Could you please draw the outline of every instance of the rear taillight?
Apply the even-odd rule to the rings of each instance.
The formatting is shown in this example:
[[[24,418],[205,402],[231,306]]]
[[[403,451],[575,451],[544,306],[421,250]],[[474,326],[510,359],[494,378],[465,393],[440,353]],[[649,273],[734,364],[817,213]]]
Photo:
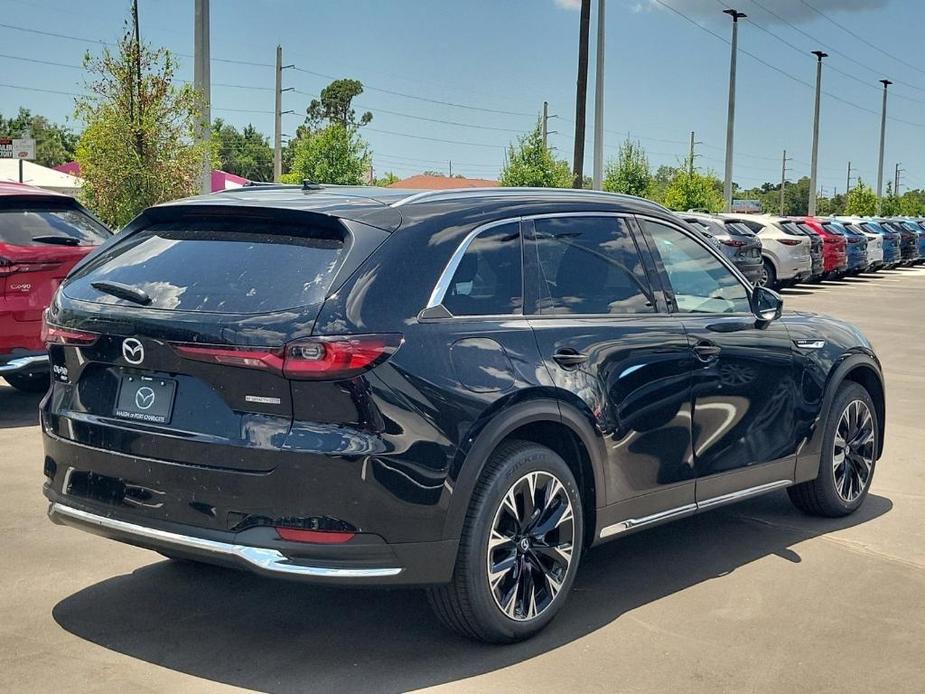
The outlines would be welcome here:
[[[46,346],[51,345],[86,346],[94,344],[100,336],[98,334],[89,332],[65,328],[48,323],[46,317],[43,315],[41,331],[41,340]]]
[[[791,246],[795,246],[800,245],[802,241],[799,239],[779,239],[779,242],[784,245]]]
[[[42,271],[52,269],[61,264],[57,262],[19,262],[0,256],[0,277],[7,276],[18,273]]]
[[[736,239],[719,239],[721,243],[727,246],[734,247],[743,247],[747,245],[747,242]]]
[[[858,242],[858,239],[854,237],[848,237],[847,240],[848,243],[854,244]]]
[[[388,359],[401,346],[402,338],[399,334],[344,336],[307,338],[294,341],[281,348],[257,348],[176,344],[172,346],[178,354],[186,358],[217,364],[262,370],[279,374],[294,380],[324,380],[353,377],[370,369]]]
[[[352,532],[309,530],[296,528],[276,527],[275,529],[278,536],[282,539],[287,541],[320,544],[341,544],[347,542],[356,535]]]

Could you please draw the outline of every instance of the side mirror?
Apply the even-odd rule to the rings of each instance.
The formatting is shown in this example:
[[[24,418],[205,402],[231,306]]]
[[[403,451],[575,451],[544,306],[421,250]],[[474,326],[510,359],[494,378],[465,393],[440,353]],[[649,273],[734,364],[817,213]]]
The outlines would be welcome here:
[[[751,300],[752,310],[758,320],[765,322],[770,322],[781,317],[783,309],[783,299],[778,293],[768,288],[759,286],[754,289]]]

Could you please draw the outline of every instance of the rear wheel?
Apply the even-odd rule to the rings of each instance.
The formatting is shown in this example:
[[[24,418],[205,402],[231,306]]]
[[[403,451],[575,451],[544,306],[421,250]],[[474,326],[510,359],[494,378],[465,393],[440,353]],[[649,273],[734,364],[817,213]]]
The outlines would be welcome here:
[[[49,373],[45,372],[26,372],[22,373],[10,374],[3,377],[14,388],[23,392],[32,393],[43,393],[48,390],[50,381]]]
[[[777,280],[775,268],[771,262],[766,257],[763,261],[763,267],[757,283],[757,285],[774,289],[777,285]]]
[[[476,488],[462,534],[454,575],[450,584],[429,589],[428,598],[439,619],[448,627],[468,637],[489,642],[512,642],[528,638],[544,628],[562,607],[575,576],[582,547],[582,507],[576,481],[567,464],[553,450],[523,441],[510,441],[503,444],[494,452]]]
[[[827,421],[819,472],[816,479],[792,486],[788,490],[791,501],[801,510],[811,515],[838,517],[851,514],[861,506],[870,488],[875,468],[879,442],[879,425],[874,404],[866,389],[854,382],[847,382],[840,387],[833,402]]]

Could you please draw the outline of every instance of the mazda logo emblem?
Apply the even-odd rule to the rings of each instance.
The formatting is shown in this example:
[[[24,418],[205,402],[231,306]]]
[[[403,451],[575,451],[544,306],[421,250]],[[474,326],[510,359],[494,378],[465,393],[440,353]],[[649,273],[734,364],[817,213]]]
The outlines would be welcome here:
[[[155,392],[149,387],[144,386],[138,389],[135,395],[135,403],[138,408],[142,410],[146,410],[153,406],[155,399]]]
[[[144,350],[143,346],[139,340],[135,338],[126,338],[122,344],[122,354],[124,358],[129,364],[138,365],[142,363],[144,359]]]

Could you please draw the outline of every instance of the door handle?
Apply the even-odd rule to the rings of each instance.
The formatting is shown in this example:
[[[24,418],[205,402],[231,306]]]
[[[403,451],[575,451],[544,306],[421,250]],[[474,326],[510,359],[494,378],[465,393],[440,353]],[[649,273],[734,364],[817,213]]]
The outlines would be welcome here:
[[[693,350],[698,360],[702,362],[710,362],[718,358],[721,351],[721,348],[713,342],[702,340],[693,346]]]
[[[568,348],[557,351],[553,356],[553,360],[555,361],[564,368],[576,367],[588,361],[588,356],[575,350]]]

